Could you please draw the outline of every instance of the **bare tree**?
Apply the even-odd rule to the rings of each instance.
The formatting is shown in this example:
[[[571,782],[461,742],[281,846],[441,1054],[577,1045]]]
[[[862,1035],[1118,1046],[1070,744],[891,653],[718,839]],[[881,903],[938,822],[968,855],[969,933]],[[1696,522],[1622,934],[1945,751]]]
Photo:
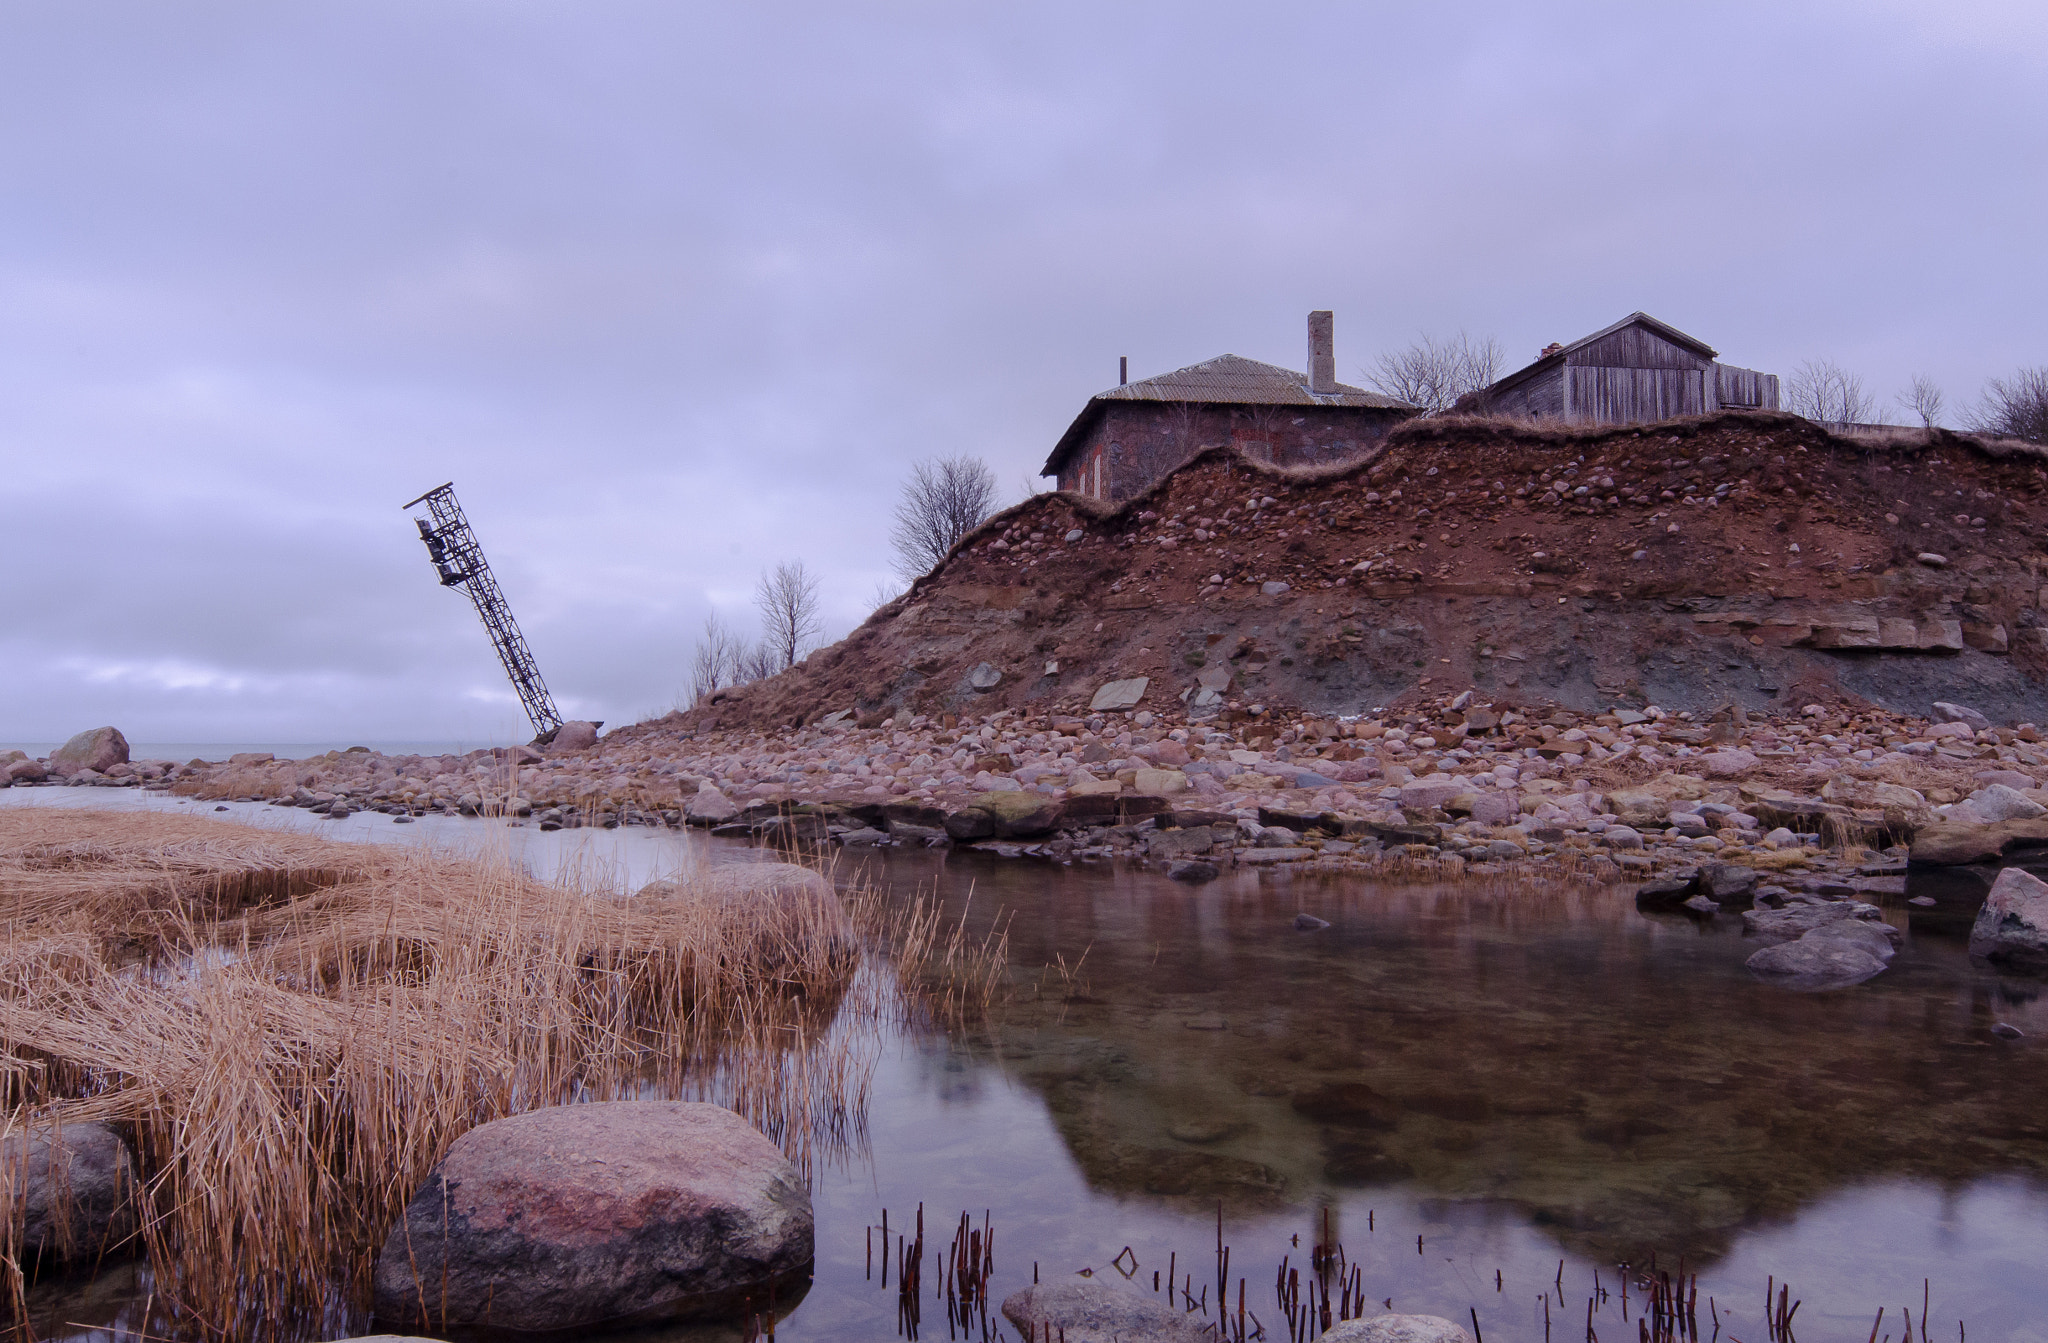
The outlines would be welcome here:
[[[1899,394],[1896,401],[1920,422],[1925,429],[1931,430],[1938,426],[1945,399],[1941,388],[1928,375],[1916,374],[1905,392]]]
[[[1839,429],[1873,420],[1874,403],[1859,377],[1829,360],[1821,359],[1802,362],[1786,383],[1784,390],[1784,407],[1795,414],[1812,421]]]
[[[802,561],[779,563],[773,571],[763,573],[757,586],[756,603],[761,613],[764,632],[763,643],[772,656],[778,670],[790,667],[807,651],[820,630],[818,579],[809,573]]]
[[[993,513],[998,492],[994,475],[982,460],[964,455],[952,458],[919,460],[914,466],[895,512],[891,540],[897,554],[896,569],[906,580],[914,580],[932,570],[962,537]]]
[[[779,665],[777,652],[764,640],[738,650],[734,665],[733,684],[745,684],[765,679],[774,675],[783,668]]]
[[[2048,443],[2048,366],[2020,369],[2009,379],[1994,378],[1989,381],[1979,407],[1970,417],[1970,427],[1976,432],[2020,439],[2036,443]]]
[[[1425,333],[1405,349],[1382,354],[1374,364],[1362,371],[1367,382],[1383,394],[1420,407],[1426,415],[1439,415],[1451,410],[1461,398],[1489,389],[1498,377],[1502,357],[1498,341],[1491,337],[1475,340],[1462,331],[1454,337],[1442,340]],[[1482,397],[1480,406],[1467,408],[1485,409]]]
[[[692,657],[690,689],[692,703],[697,702],[724,686],[738,683],[742,646],[733,631],[722,622],[715,612],[707,616]]]

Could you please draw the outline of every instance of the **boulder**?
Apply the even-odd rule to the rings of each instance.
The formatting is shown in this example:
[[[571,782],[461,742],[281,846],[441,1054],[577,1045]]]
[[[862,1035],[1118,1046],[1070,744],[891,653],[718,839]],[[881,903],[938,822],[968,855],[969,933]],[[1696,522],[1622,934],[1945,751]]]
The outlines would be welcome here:
[[[575,752],[587,750],[595,746],[598,740],[598,724],[590,721],[574,721],[562,724],[548,744],[551,753]]]
[[[1701,892],[1717,902],[1730,903],[1749,897],[1758,883],[1759,875],[1755,870],[1739,865],[1712,863],[1701,867],[1699,880]]]
[[[2018,849],[2048,846],[2048,818],[2020,819],[1984,824],[1967,821],[1945,821],[1926,827],[1913,836],[1909,853],[1909,863],[1916,867],[1958,866],[1995,860]]]
[[[11,783],[39,783],[48,779],[48,771],[44,764],[32,759],[22,759],[4,767]]]
[[[134,1161],[125,1142],[106,1124],[79,1122],[59,1125],[43,1123],[9,1134],[0,1145],[0,1171],[14,1188],[24,1217],[20,1243],[24,1265],[39,1259],[86,1265],[133,1247],[137,1229],[134,1199],[136,1185]]]
[[[2048,973],[2048,884],[2019,868],[2009,866],[1999,873],[1972,928],[1969,943],[1970,954],[2000,967],[2034,973]]]
[[[1470,811],[1471,820],[1478,824],[1492,826],[1502,826],[1512,824],[1521,815],[1519,799],[1512,794],[1496,791],[1473,793]]]
[[[1932,705],[1932,717],[1935,722],[1959,723],[1968,727],[1974,732],[1988,729],[1993,726],[1989,719],[1974,709],[1957,703],[1936,701]]]
[[[1747,958],[1747,967],[1752,973],[1780,981],[1786,987],[1812,991],[1853,986],[1884,971],[1891,955],[1879,956],[1871,942],[1885,943],[1883,936],[1868,926],[1843,923],[1815,929],[1789,942],[1763,948]]]
[[[1992,823],[2017,819],[2033,819],[2048,814],[2048,809],[2011,786],[2003,783],[1992,783],[1969,795],[1967,805],[1983,822]]]
[[[1617,789],[1607,795],[1609,809],[1630,825],[1661,824],[1669,814],[1669,800],[1647,787]]]
[[[1344,1321],[1319,1336],[1321,1343],[1472,1343],[1471,1335],[1462,1326],[1441,1317],[1425,1315],[1386,1314],[1378,1316]]]
[[[1057,828],[1064,809],[1060,801],[1040,793],[1020,789],[991,791],[983,794],[971,806],[945,816],[941,823],[949,836],[956,839],[1001,838],[1025,838],[1043,835]]]
[[[1181,858],[1209,853],[1215,841],[1215,834],[1208,825],[1201,825],[1178,829],[1158,831],[1149,838],[1147,849],[1151,856],[1161,858]]]
[[[459,1137],[413,1198],[377,1257],[373,1308],[380,1323],[434,1328],[439,1332],[588,1330],[636,1323],[741,1318],[800,1288],[813,1258],[813,1212],[801,1178],[777,1147],[728,1109],[692,1102],[624,1101],[554,1107],[491,1122]]]
[[[1149,682],[1147,676],[1107,682],[1095,692],[1090,704],[1090,712],[1120,711],[1133,708],[1142,700]]]
[[[1869,922],[1884,935],[1896,941],[1902,935],[1881,921],[1881,910],[1876,906],[1853,900],[1842,900],[1817,904],[1795,904],[1782,909],[1752,909],[1743,913],[1745,928],[1750,934],[1773,941],[1784,941],[1802,937],[1809,932],[1840,921],[1855,920]]]
[[[1170,879],[1190,884],[1200,884],[1216,878],[1221,873],[1217,864],[1206,860],[1185,858],[1172,861],[1167,868],[1167,875]]]
[[[1728,749],[1709,752],[1699,757],[1695,762],[1702,774],[1710,778],[1736,778],[1753,771],[1759,764],[1759,758],[1747,750]]]
[[[682,806],[682,819],[686,824],[703,827],[716,827],[740,818],[742,809],[706,779]]]
[[[1214,1343],[1214,1332],[1200,1319],[1175,1307],[1165,1297],[1145,1294],[1097,1279],[1074,1279],[1036,1284],[1012,1295],[1002,1303],[1002,1313],[1026,1339],[1064,1338],[1067,1343]]]
[[[1134,787],[1139,793],[1157,796],[1168,796],[1186,791],[1188,784],[1188,776],[1180,770],[1148,768],[1135,771]]]
[[[979,692],[986,692],[994,689],[1002,680],[1002,672],[991,663],[984,661],[973,668],[968,674],[967,680],[970,687]]]
[[[76,734],[50,754],[48,761],[50,771],[65,777],[88,769],[101,773],[129,761],[129,745],[119,730],[110,726],[92,729]]]
[[[1431,776],[1402,785],[1400,789],[1400,806],[1405,810],[1432,810],[1441,808],[1453,798],[1471,791],[1468,783],[1461,779]]]

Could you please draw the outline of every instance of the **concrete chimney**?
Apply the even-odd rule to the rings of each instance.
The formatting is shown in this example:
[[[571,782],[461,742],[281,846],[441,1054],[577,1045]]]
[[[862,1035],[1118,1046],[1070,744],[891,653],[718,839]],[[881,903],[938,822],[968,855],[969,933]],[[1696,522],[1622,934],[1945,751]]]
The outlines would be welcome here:
[[[1335,394],[1337,390],[1335,374],[1333,312],[1329,310],[1316,310],[1308,315],[1308,351],[1307,370],[1309,391],[1318,394]]]

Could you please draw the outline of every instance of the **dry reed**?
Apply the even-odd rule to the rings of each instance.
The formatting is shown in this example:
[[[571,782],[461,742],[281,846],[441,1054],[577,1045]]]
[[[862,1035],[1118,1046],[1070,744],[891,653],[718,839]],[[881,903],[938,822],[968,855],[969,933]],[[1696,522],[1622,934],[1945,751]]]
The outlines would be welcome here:
[[[508,864],[274,834],[197,817],[41,811],[0,812],[0,900],[9,934],[0,945],[0,1075],[9,1123],[111,1121],[132,1137],[143,1178],[142,1231],[166,1325],[212,1338],[272,1337],[332,1329],[362,1300],[382,1236],[451,1141],[472,1126],[525,1109],[583,1100],[658,1095],[718,1100],[747,1115],[809,1171],[818,1145],[859,1141],[874,1045],[896,978],[862,958],[855,918],[909,953],[898,972],[930,1001],[985,1006],[1000,974],[1000,946],[971,949],[921,903],[892,915],[872,892],[842,903],[818,873],[785,863],[664,883],[631,900],[537,881]],[[23,1211],[0,1193],[5,1250],[16,1246]]]

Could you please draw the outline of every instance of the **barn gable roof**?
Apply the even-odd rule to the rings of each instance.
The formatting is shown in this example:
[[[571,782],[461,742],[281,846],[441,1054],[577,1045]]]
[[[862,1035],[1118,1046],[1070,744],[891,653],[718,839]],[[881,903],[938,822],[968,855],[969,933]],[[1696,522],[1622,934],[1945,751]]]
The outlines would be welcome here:
[[[1416,406],[1339,382],[1334,393],[1318,394],[1308,391],[1306,374],[1229,353],[1155,377],[1110,389],[1092,397],[1055,446],[1040,475],[1056,476],[1065,457],[1083,440],[1111,401],[1141,401],[1219,405],[1318,406],[1389,410],[1413,413]]]
[[[1568,361],[1574,353],[1632,325],[1640,325],[1666,341],[1693,351],[1710,360],[1718,358],[1718,352],[1707,344],[1646,313],[1638,311],[1610,325],[1572,342],[1497,380],[1488,391],[1504,391]]]

